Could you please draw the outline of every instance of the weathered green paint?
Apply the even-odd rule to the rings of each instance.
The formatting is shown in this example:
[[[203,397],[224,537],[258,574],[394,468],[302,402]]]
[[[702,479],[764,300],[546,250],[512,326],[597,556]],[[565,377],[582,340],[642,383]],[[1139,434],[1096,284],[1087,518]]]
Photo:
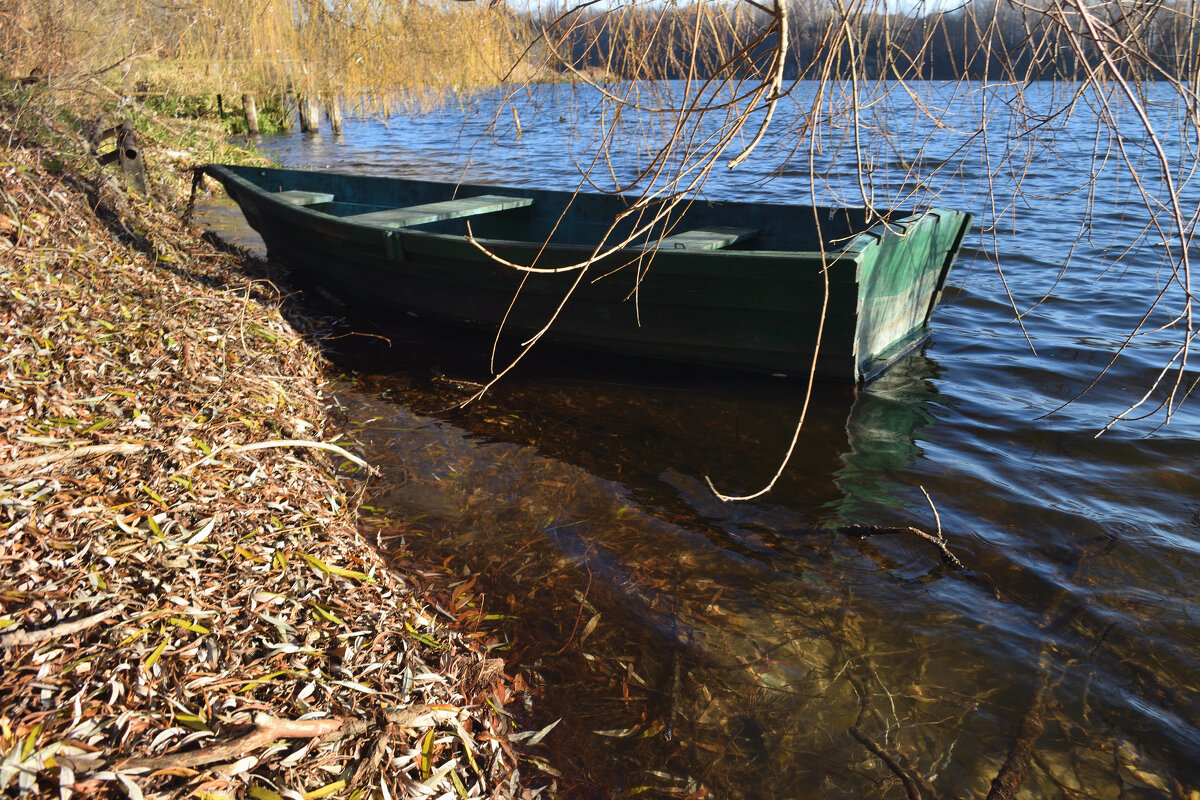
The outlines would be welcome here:
[[[275,196],[279,200],[296,205],[303,206],[331,203],[334,199],[333,195],[326,193],[295,190],[277,192]]]
[[[634,201],[618,196],[508,188],[498,198],[496,188],[338,174],[210,165],[206,171],[221,181],[273,253],[332,290],[365,303],[495,328],[523,337],[542,328],[563,305],[549,332],[558,341],[612,352],[746,370],[803,374],[815,367],[821,377],[860,382],[869,379],[926,336],[928,322],[972,218],[968,213],[935,208],[869,224],[863,210],[695,201],[637,237],[634,245],[611,253],[579,272],[526,273],[497,262],[466,236],[507,262],[549,270],[589,260],[602,244],[627,238],[653,212],[627,214],[613,229],[614,222]],[[437,219],[424,219],[413,211],[433,204]],[[309,195],[329,198],[302,205],[290,199]]]

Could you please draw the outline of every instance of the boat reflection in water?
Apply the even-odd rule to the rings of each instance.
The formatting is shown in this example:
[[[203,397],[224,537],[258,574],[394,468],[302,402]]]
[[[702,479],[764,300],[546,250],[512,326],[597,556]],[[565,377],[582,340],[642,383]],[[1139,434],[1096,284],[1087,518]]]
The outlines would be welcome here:
[[[843,497],[836,503],[834,522],[841,524],[859,523],[865,519],[877,519],[881,511],[904,505],[895,495],[896,480],[907,467],[922,457],[921,442],[922,431],[934,424],[942,402],[934,382],[939,373],[938,364],[918,351],[900,361],[890,370],[859,393],[845,421],[848,447],[841,457],[842,463],[833,478]]]

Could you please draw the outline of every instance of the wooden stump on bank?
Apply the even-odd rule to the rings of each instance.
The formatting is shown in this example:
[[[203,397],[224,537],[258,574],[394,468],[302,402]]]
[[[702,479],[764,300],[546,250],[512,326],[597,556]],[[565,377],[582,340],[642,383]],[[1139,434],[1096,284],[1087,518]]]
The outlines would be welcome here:
[[[98,119],[94,125],[89,140],[89,151],[97,155],[100,165],[107,165],[115,162],[119,164],[126,179],[127,186],[144,195],[147,193],[147,188],[144,161],[131,121],[126,120],[120,125],[104,129],[102,119]],[[116,137],[116,147],[112,152],[99,156],[99,148],[102,142],[109,137]]]

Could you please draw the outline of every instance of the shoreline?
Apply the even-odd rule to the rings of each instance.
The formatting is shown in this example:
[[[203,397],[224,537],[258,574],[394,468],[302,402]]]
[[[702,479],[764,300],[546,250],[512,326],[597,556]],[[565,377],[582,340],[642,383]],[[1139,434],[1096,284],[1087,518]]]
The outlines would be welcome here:
[[[356,797],[383,796],[535,797],[553,794],[555,786],[519,748],[510,707],[520,694],[486,637],[469,636],[440,610],[454,589],[435,565],[411,575],[395,571],[363,535],[358,513],[367,473],[340,444],[323,389],[330,375],[317,347],[285,317],[286,283],[278,266],[230,248],[180,221],[190,183],[188,156],[148,135],[142,142],[152,187],[150,199],[128,194],[82,150],[83,135],[45,95],[0,85],[0,309],[6,341],[0,390],[0,507],[5,526],[0,569],[0,790],[48,796]],[[216,132],[184,131],[203,148],[216,148]]]

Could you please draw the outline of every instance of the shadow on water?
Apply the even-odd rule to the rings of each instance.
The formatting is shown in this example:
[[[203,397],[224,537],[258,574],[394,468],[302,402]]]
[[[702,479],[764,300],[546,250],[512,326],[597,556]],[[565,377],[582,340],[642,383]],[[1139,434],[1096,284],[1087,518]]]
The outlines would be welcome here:
[[[935,420],[939,398],[932,382],[938,366],[919,352],[912,353],[864,390],[841,384],[815,384],[792,461],[764,503],[722,502],[708,484],[729,495],[753,492],[767,484],[778,470],[805,405],[805,380],[724,372],[619,357],[542,344],[511,374],[479,398],[459,407],[480,389],[489,372],[490,334],[434,324],[413,318],[381,320],[359,316],[356,343],[339,342],[334,357],[339,367],[354,375],[356,388],[421,414],[437,417],[487,440],[509,442],[534,448],[540,455],[569,463],[596,477],[621,485],[639,506],[657,510],[680,524],[709,526],[725,548],[772,548],[791,531],[859,523],[858,511],[892,502],[893,477],[920,456],[919,432]]]
[[[1106,699],[1089,699],[1088,683],[1108,689],[1119,668],[1071,671],[1070,663],[1092,657],[1113,628],[1058,588],[1110,553],[1116,539],[1101,536],[1025,570],[984,547],[966,554],[976,570],[954,570],[934,543],[905,531],[917,513],[898,492],[911,485],[907,473],[924,458],[924,435],[947,410],[936,389],[937,364],[917,351],[864,390],[822,386],[815,393],[793,465],[772,494],[751,503],[723,503],[704,485],[706,475],[724,489],[756,488],[773,473],[799,412],[804,384],[626,363],[547,347],[483,399],[460,410],[454,405],[476,391],[487,337],[407,319],[343,342],[336,359],[353,381],[341,398],[357,439],[383,474],[370,501],[402,521],[388,533],[397,560],[419,553],[480,577],[482,611],[509,617],[510,656],[537,691],[535,727],[562,720],[542,745],[564,773],[570,796],[862,797],[984,795],[1003,768],[1016,731],[1065,684],[1054,729],[1041,737],[1039,777],[1025,782],[1039,793],[1074,784],[1101,798],[1128,742],[1091,736],[1087,719],[1113,712]],[[1152,775],[1122,787],[1126,797],[1158,796]],[[872,526],[881,506],[894,509],[886,527]],[[1053,651],[1062,655],[1054,670],[1037,668]]]

